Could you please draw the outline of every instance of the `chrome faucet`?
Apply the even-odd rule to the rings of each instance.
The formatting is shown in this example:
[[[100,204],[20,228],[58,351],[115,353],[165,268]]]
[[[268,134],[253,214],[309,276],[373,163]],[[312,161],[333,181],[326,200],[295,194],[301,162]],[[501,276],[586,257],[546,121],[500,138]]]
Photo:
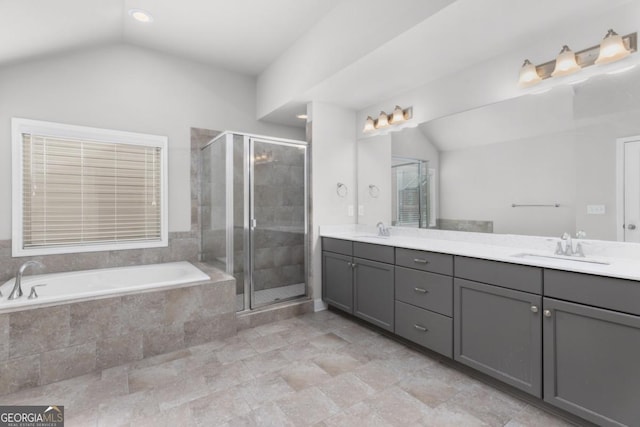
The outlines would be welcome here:
[[[387,237],[390,236],[390,232],[389,228],[385,227],[384,223],[382,221],[377,223],[378,233],[379,236],[383,236]]]
[[[581,257],[585,257],[582,242],[578,242],[574,251],[572,239],[570,234],[565,232],[560,239],[566,241],[564,249],[561,241],[557,242],[555,253],[557,255],[572,256]],[[586,233],[580,230],[576,234],[576,239],[582,239],[586,237]]]
[[[16,275],[15,279],[15,283],[12,291],[7,300],[13,300],[21,297],[23,294],[21,286],[22,277],[27,267],[32,266],[44,267],[44,265],[38,261],[27,261],[20,267]]]

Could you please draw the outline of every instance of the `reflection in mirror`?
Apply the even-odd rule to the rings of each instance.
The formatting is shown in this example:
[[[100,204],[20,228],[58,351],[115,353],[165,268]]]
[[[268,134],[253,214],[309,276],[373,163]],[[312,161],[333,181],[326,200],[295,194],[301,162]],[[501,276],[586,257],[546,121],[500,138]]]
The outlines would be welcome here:
[[[558,87],[545,94],[528,95],[430,121],[404,131],[359,140],[358,146],[358,185],[359,223],[374,224],[381,220],[399,226],[421,227],[483,232],[548,236],[558,237],[565,232],[575,233],[583,229],[589,239],[640,241],[640,231],[623,229],[623,224],[637,225],[640,220],[640,194],[623,194],[636,177],[640,177],[640,141],[640,118],[640,68],[622,74],[598,76],[577,85]],[[399,158],[424,162],[427,173],[422,183],[419,177],[400,182],[398,178]],[[380,196],[375,200],[366,193],[371,183],[380,188]],[[386,179],[381,170],[393,170]],[[427,187],[420,196],[420,183]],[[635,206],[635,210],[624,210],[624,206]]]
[[[431,183],[434,179],[435,171],[429,169],[427,160],[398,157],[393,156],[391,168],[392,206],[392,226],[425,228],[435,226],[435,215],[432,210],[435,200]]]

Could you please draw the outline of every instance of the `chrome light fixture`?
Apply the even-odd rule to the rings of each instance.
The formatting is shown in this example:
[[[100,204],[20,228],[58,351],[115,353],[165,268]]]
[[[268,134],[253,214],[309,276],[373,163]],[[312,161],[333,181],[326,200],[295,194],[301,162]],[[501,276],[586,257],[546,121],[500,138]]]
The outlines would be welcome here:
[[[520,87],[526,87],[534,85],[538,83],[543,80],[538,73],[535,65],[531,63],[528,59],[525,59],[519,74],[519,83]]]
[[[623,38],[612,29],[609,29],[600,45],[598,58],[596,59],[595,64],[604,64],[614,62],[630,55],[631,53],[626,47]]]
[[[575,53],[565,44],[556,58],[554,71],[551,74],[552,77],[564,76],[572,74],[578,71],[582,68],[577,62]]]

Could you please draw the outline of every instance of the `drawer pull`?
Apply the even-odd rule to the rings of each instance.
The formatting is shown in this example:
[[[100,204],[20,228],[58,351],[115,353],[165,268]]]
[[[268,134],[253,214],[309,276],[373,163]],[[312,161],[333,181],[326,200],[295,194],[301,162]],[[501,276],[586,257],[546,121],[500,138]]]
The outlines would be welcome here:
[[[428,264],[429,262],[428,260],[424,259],[414,258],[414,262],[416,263],[423,264]]]
[[[416,324],[414,324],[414,328],[418,330],[423,332],[427,332],[428,330],[428,329],[420,325]]]
[[[422,288],[416,287],[414,289],[415,292],[422,293],[428,293],[428,290]]]

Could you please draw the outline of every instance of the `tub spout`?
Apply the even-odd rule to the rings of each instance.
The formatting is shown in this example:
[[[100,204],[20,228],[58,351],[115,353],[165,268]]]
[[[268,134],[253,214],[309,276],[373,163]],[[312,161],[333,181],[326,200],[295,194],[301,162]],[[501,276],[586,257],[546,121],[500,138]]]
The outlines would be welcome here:
[[[21,287],[21,283],[22,277],[27,267],[32,266],[44,267],[44,265],[37,261],[27,261],[20,267],[16,275],[15,279],[15,283],[12,291],[7,300],[13,300],[21,297],[23,294]]]

